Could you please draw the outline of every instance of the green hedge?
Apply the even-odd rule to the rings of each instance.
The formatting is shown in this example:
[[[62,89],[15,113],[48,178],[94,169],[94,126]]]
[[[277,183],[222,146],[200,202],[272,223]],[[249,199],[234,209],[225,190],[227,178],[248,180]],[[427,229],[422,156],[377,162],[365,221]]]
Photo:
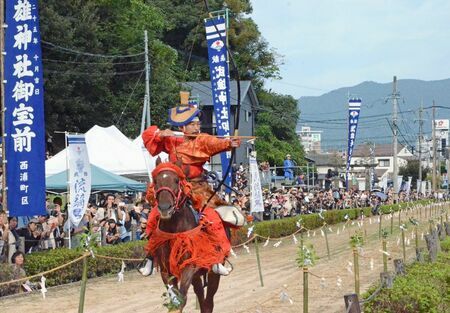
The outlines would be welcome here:
[[[440,242],[441,247],[442,251],[446,252],[450,252],[450,237],[448,236],[447,235],[446,239]]]
[[[323,225],[323,221],[318,214],[309,214],[305,215],[299,215],[292,217],[270,221],[264,221],[254,224],[254,233],[267,237],[276,238],[291,235],[298,229],[296,225],[297,221],[301,218],[303,227],[310,229],[321,227]],[[350,219],[355,219],[363,214],[367,217],[371,216],[371,208],[353,208],[355,209],[332,210],[324,211],[323,215],[327,224],[332,225],[343,222],[346,222],[344,216],[348,214]],[[232,243],[235,245],[247,241],[247,227],[244,227],[234,233]],[[381,206],[380,210],[383,214],[387,214],[391,212],[391,208],[395,212],[399,210],[399,204]],[[408,205],[426,204],[430,202],[429,200],[421,200]],[[402,203],[402,208],[405,208],[406,204]]]
[[[25,268],[27,275],[32,275],[52,269],[69,262],[81,256],[83,252],[78,249],[72,250],[64,248],[39,252],[26,255]],[[94,254],[123,258],[138,259],[144,257],[144,246],[147,241],[135,241],[116,245],[106,246],[97,248]],[[82,262],[80,261],[69,266],[63,269],[50,274],[46,275],[47,280],[46,282],[48,286],[60,285],[81,280],[82,268]],[[88,257],[88,277],[90,278],[102,276],[106,274],[118,273],[121,268],[121,262],[117,260],[113,260],[102,258],[94,258]],[[129,268],[135,267],[138,262],[126,262]]]
[[[435,263],[415,263],[407,268],[405,276],[400,276],[395,279],[393,289],[383,289],[371,302],[364,304],[364,312],[369,313],[407,313],[411,312],[424,313],[435,313],[450,312],[450,253],[448,252],[441,253]],[[377,287],[372,287],[362,298],[367,298]]]

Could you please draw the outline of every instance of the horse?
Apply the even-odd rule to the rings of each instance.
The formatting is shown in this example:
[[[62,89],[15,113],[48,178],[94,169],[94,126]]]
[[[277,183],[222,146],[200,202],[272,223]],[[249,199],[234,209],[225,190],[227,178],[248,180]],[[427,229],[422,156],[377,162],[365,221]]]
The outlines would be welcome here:
[[[214,296],[219,288],[220,276],[196,264],[208,258],[202,251],[190,252],[189,247],[208,240],[205,232],[199,224],[191,204],[193,200],[184,173],[172,163],[162,163],[157,161],[157,166],[153,174],[154,199],[160,215],[159,223],[155,234],[151,235],[150,240],[155,236],[159,238],[159,242],[153,244],[155,261],[160,270],[161,277],[165,285],[174,289],[181,301],[176,312],[181,313],[187,302],[187,294],[191,284],[198,299],[201,313],[212,313],[214,306]],[[205,297],[204,279],[207,284]]]

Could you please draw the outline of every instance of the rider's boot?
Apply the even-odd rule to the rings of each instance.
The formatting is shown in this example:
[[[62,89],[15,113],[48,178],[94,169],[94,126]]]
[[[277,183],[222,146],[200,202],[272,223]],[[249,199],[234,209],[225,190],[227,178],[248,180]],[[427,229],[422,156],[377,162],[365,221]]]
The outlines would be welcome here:
[[[148,276],[152,274],[153,272],[153,257],[149,255],[148,255],[141,264],[143,264],[143,267],[139,268],[139,272],[144,276]]]
[[[230,270],[227,269],[223,264],[219,263],[212,265],[212,271],[217,274],[219,275],[226,276],[230,274]]]

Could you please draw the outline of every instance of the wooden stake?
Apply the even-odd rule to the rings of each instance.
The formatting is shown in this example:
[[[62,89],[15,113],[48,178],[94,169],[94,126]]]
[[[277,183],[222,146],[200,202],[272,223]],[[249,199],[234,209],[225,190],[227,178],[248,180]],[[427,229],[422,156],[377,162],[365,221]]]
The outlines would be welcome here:
[[[303,267],[303,313],[308,313],[308,267]]]
[[[406,264],[406,254],[405,239],[404,229],[402,227],[401,231],[402,237],[402,244],[403,256],[403,260]]]
[[[328,260],[330,260],[331,259],[330,254],[329,244],[327,234],[327,228],[325,227],[321,227],[323,228],[326,244],[327,252]]]
[[[260,260],[259,249],[258,240],[258,236],[255,236],[255,247],[257,262],[258,269],[260,281],[261,287],[264,287],[263,277],[262,272]]]
[[[87,271],[88,259],[87,261],[88,256],[87,256],[83,258],[83,268],[81,285],[80,296],[79,304],[78,313],[83,313],[84,311],[85,294],[87,281]]]
[[[383,254],[383,266],[384,272],[386,272],[388,271],[387,266],[387,243],[385,239],[383,239],[382,244],[382,249],[384,253]]]
[[[358,298],[358,294],[346,294],[348,295],[344,295],[344,298],[346,310],[347,313],[361,313],[361,309]]]
[[[381,235],[383,234],[381,234],[382,228],[382,214],[380,210],[379,221],[379,227],[378,231],[379,239],[381,239]]]
[[[354,272],[355,288],[355,292],[358,296],[360,292],[360,288],[359,271],[359,265],[358,250],[355,246],[353,249],[354,263]]]
[[[391,216],[391,227],[390,232],[392,236],[393,233],[394,219],[394,215],[392,211]]]

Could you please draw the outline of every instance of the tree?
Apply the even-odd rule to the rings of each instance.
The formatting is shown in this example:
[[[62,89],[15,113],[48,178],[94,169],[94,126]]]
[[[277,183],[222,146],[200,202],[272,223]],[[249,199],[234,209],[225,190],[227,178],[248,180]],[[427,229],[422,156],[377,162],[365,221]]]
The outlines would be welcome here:
[[[262,110],[257,114],[256,141],[256,148],[258,152],[258,160],[263,161],[268,161],[273,165],[282,164],[286,154],[291,154],[293,160],[299,165],[304,164],[304,152],[299,140],[295,131],[297,121],[300,113],[297,107],[297,102],[292,96],[280,95],[272,92],[260,91],[258,95],[259,102]]]
[[[166,108],[173,103],[179,89],[173,68],[177,58],[177,52],[160,40],[168,26],[160,9],[138,0],[50,0],[40,7],[43,48],[45,104],[47,130],[50,134],[55,130],[74,132],[85,132],[94,125],[107,126],[115,123],[126,135],[137,136],[139,132],[144,93],[144,47],[143,42],[144,30],[148,30],[152,68],[151,101],[152,115],[156,124],[161,125],[166,122],[161,117]],[[131,57],[110,57],[110,55],[134,55]],[[63,146],[63,138],[56,138],[57,144]],[[94,56],[89,54],[105,55]]]
[[[419,170],[419,160],[410,160],[412,161],[408,161],[407,165],[399,168],[399,175],[401,175],[405,178],[412,176],[412,182],[413,186],[417,186],[417,182]],[[429,168],[423,168],[422,171],[422,179],[425,180],[430,170]]]

